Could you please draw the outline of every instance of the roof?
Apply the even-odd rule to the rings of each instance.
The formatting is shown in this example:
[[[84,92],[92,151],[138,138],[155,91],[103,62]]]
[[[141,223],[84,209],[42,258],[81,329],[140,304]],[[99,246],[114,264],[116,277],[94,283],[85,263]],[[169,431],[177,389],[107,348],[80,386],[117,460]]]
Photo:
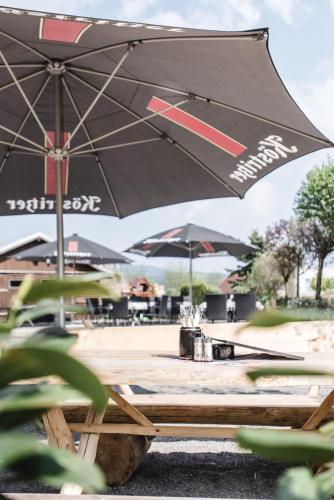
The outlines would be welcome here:
[[[36,232],[34,233],[0,247],[0,257],[6,256],[7,257],[15,253],[20,249],[30,248],[30,247],[34,246],[34,242],[37,245],[41,243],[51,242],[53,239],[44,233],[40,232]]]

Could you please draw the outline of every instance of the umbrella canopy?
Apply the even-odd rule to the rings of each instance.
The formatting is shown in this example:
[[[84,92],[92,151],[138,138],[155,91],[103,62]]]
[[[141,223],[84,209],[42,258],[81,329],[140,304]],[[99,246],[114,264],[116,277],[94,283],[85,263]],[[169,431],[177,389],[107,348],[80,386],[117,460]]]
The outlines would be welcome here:
[[[288,93],[277,73],[268,51],[268,33],[266,29],[241,32],[214,31],[149,25],[0,8],[0,154],[2,158],[0,182],[0,213],[4,215],[56,212],[55,161],[61,162],[63,207],[65,213],[105,214],[123,217],[147,209],[174,203],[205,198],[242,196],[259,179],[284,163],[302,155],[333,144],[311,124]]]
[[[97,265],[118,263],[123,264],[127,264],[132,263],[130,259],[115,251],[75,234],[64,239],[64,256],[66,264],[78,264]],[[17,260],[27,260],[35,262],[56,262],[57,256],[57,242],[52,242],[39,245],[14,255]]]
[[[189,258],[189,267],[190,299],[192,299],[192,259],[197,258],[215,256],[224,256],[228,255],[238,257],[254,252],[255,248],[240,241],[232,237],[210,229],[190,223],[183,226],[179,226],[159,233],[143,240],[135,244],[125,251],[149,257],[178,257]]]
[[[243,196],[256,181],[283,164],[302,155],[333,144],[311,124],[288,93],[275,69],[269,53],[267,29],[233,32],[202,30],[60,15],[0,7],[0,215],[57,213],[58,275],[63,276],[63,213],[100,214],[122,217],[147,209],[197,199]]]

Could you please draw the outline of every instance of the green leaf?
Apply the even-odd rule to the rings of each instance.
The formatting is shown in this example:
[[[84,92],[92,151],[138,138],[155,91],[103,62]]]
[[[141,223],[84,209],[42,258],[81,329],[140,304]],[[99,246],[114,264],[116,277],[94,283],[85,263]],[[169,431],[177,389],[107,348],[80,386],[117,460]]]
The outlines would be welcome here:
[[[25,299],[27,295],[33,286],[34,280],[33,282],[33,278],[31,275],[27,275],[24,279],[20,286],[18,291],[13,298],[13,309],[19,309],[25,301]]]
[[[326,371],[294,367],[270,367],[266,368],[251,370],[247,372],[247,376],[253,381],[254,381],[261,377],[287,376],[327,376],[334,377],[334,373],[328,372]]]
[[[108,290],[98,283],[93,281],[83,281],[78,279],[66,278],[62,280],[55,279],[37,282],[33,284],[33,285],[24,297],[24,304],[35,303],[43,299],[54,298],[80,296],[89,296],[91,297],[108,296]]]
[[[59,301],[53,300],[47,300],[43,301],[40,301],[36,306],[32,306],[17,315],[16,320],[16,326],[20,326],[26,322],[30,322],[34,320],[44,316],[58,313],[62,307]],[[64,308],[65,312],[69,312],[73,313],[84,314],[88,312],[88,308],[82,306],[66,304],[65,303]]]
[[[23,346],[18,348],[8,349],[0,360],[0,387],[4,387],[10,383],[27,379],[32,379],[54,375],[60,377],[73,387],[89,397],[97,409],[101,411],[103,410],[108,400],[106,391],[99,381],[95,374],[80,362],[62,351],[49,348],[35,347],[27,347]]]
[[[325,466],[329,469],[324,472],[317,475],[316,478],[317,483],[323,492],[326,496],[326,498],[332,498],[332,497],[334,493],[334,464],[330,463]]]
[[[81,485],[86,493],[93,493],[102,489],[105,485],[102,474],[96,466],[86,463],[78,457],[69,452],[49,446],[42,445],[30,436],[20,434],[10,433],[3,435],[0,434],[0,447],[1,451],[0,462],[0,468],[14,472],[17,479],[32,480],[37,480],[45,484],[55,487],[60,487],[66,482],[77,484]]]
[[[279,500],[328,500],[328,496],[324,494],[316,480],[307,467],[298,467],[290,469],[283,473],[279,480],[278,485],[276,498]]]
[[[328,437],[334,437],[334,421],[332,421],[325,424],[318,429],[321,434]]]
[[[244,448],[249,448],[254,452],[269,458],[287,461],[287,462],[304,464],[308,461],[324,463],[334,458],[334,442],[316,432],[302,432],[282,430],[260,430],[243,429],[237,434],[237,442]]]
[[[10,429],[27,422],[34,420],[47,410],[60,404],[67,398],[78,398],[81,394],[69,387],[65,386],[52,386],[45,384],[30,386],[11,386],[4,389],[0,389],[0,430]]]
[[[250,319],[249,323],[244,328],[255,327],[264,328],[275,327],[287,323],[292,322],[307,321],[311,320],[305,315],[291,315],[281,312],[277,310],[270,310],[266,311],[260,311],[253,315]]]
[[[21,346],[27,347],[33,346],[45,348],[51,348],[60,350],[64,352],[68,352],[70,348],[74,345],[78,338],[78,334],[72,334],[68,333],[65,329],[58,327],[49,327],[38,331],[21,344]]]

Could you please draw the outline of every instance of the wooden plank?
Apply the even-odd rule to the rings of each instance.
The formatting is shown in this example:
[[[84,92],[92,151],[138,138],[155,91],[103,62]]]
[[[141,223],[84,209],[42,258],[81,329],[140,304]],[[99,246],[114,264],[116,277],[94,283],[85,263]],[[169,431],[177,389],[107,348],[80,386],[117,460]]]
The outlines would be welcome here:
[[[240,429],[240,426],[222,427],[186,425],[182,426],[174,425],[157,425],[146,427],[135,424],[107,424],[93,424],[88,426],[85,424],[68,424],[73,432],[92,432],[108,434],[125,434],[134,435],[157,436],[183,437],[208,438],[233,438]]]
[[[43,494],[12,493],[8,494],[8,493],[4,495],[9,495],[12,500],[80,500],[146,500],[166,500],[166,497],[149,496],[107,495],[85,495],[84,497],[79,495],[70,496],[66,495],[50,494],[43,493]],[[210,499],[202,497],[168,497],[168,500],[221,500],[217,498],[210,497]],[[243,500],[236,498],[224,498],[224,500]]]
[[[76,452],[76,449],[73,440],[71,432],[64,417],[62,409],[58,407],[56,408],[50,409],[47,413],[43,415],[43,421],[47,434],[49,443],[60,448],[65,449],[74,453]]]
[[[78,448],[77,455],[83,458],[84,461],[93,464],[95,461],[97,449],[99,438],[99,434],[93,434],[85,433],[81,435],[81,436]],[[98,413],[94,407],[90,406],[86,419],[85,424],[88,426],[92,424],[102,424],[105,412],[105,411]],[[68,483],[63,486],[61,493],[63,494],[72,495],[77,494],[81,494],[83,490],[82,490],[81,486],[73,484]]]
[[[151,426],[153,425],[148,418],[141,413],[137,408],[130,403],[122,396],[120,394],[113,390],[113,388],[109,386],[108,388],[108,392],[111,399],[116,402],[120,409],[126,414],[135,422],[140,425],[147,426]]]
[[[126,384],[120,384],[119,389],[120,387],[120,392],[124,395],[130,395],[134,394],[134,393],[130,386]]]
[[[96,351],[92,350],[86,351],[78,350],[73,353],[96,372],[102,382],[106,385],[118,385],[122,384],[137,385],[215,385],[230,387],[255,386],[247,376],[249,370],[269,367],[286,368],[292,367],[328,370],[333,373],[331,353],[306,353],[304,361],[247,359],[216,361],[209,363],[196,363],[179,359],[177,352],[112,351]],[[327,385],[334,385],[334,375],[324,377],[320,376],[272,376],[258,379],[255,385],[261,387]]]
[[[125,398],[132,404],[153,423],[191,423],[200,424],[243,425],[288,426],[299,428],[306,422],[320,403],[318,399],[303,395],[265,394],[181,394],[176,395],[170,394],[136,394]],[[75,423],[84,423],[88,401],[69,401],[63,404],[63,410],[68,422]],[[104,420],[105,423],[130,423],[131,419],[124,414],[116,404],[109,404]],[[334,420],[334,408],[330,410],[324,421]]]
[[[318,407],[305,423],[302,427],[303,430],[312,430],[316,429],[325,418],[333,407],[334,403],[334,390],[332,390]]]

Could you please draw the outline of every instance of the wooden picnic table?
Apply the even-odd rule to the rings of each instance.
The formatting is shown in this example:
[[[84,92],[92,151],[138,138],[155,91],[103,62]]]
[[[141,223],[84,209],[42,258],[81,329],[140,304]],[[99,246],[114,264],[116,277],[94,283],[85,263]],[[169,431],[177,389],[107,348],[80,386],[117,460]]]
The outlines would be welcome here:
[[[93,350],[74,349],[72,354],[93,370],[108,389],[110,401],[105,411],[99,414],[86,401],[84,421],[67,422],[64,416],[64,408],[66,414],[66,404],[74,402],[66,402],[64,407],[52,409],[44,417],[44,421],[50,443],[76,451],[71,432],[79,432],[81,436],[77,453],[86,460],[94,463],[100,434],[107,440],[126,436],[136,440],[140,436],[144,439],[161,436],[233,438],[240,428],[238,417],[238,402],[232,404],[233,409],[232,413],[236,418],[235,425],[220,425],[220,410],[229,395],[210,395],[211,401],[201,394],[191,394],[191,400],[187,404],[187,395],[183,395],[182,412],[188,416],[184,421],[176,418],[174,422],[171,416],[178,413],[173,412],[174,397],[163,394],[160,403],[158,394],[153,395],[152,404],[160,416],[157,423],[140,409],[137,395],[129,396],[122,395],[115,391],[115,386],[147,385],[158,386],[221,386],[231,388],[249,387],[252,383],[246,375],[249,370],[267,367],[287,367],[309,368],[333,371],[333,353],[306,353],[304,361],[296,361],[276,359],[250,359],[243,357],[231,360],[206,363],[179,359],[176,352],[141,351]],[[253,408],[249,395],[246,406],[239,403],[243,420],[246,413],[251,416],[251,425],[257,425],[257,417],[260,421],[263,415],[269,414],[269,422],[273,421],[275,425],[289,425],[284,420],[295,414],[294,409],[300,409],[306,420],[302,428],[312,430],[316,428],[321,420],[330,412],[334,402],[334,390],[318,408],[319,403],[313,397],[291,395],[288,403],[282,398],[273,405],[269,396],[260,404],[255,402]],[[273,376],[257,380],[257,385],[262,387],[305,386],[334,385],[334,376],[304,376],[300,377],[282,376]],[[104,419],[115,404],[121,413],[125,414],[127,421]],[[80,493],[81,489],[74,485],[64,485],[63,493]],[[126,464],[127,472],[130,476],[140,461],[132,465]],[[212,425],[212,420],[206,418],[210,413],[210,407],[215,419],[216,425]],[[170,408],[168,418],[164,421],[164,408]],[[139,452],[144,456],[148,448],[144,444]],[[203,420],[197,417],[203,409]],[[192,420],[192,415],[196,415],[196,419]],[[230,412],[227,404],[226,413]],[[113,458],[120,456],[114,453]]]
[[[312,352],[301,354],[305,359],[301,361],[273,359],[259,359],[245,355],[233,360],[207,362],[197,362],[179,359],[178,352],[98,350],[74,350],[73,354],[93,370],[99,377],[102,383],[106,385],[118,385],[122,384],[135,385],[217,385],[227,387],[249,386],[253,384],[247,376],[249,370],[267,367],[291,367],[320,369],[333,372],[334,353],[316,353]],[[276,387],[280,386],[313,385],[334,385],[334,377],[306,376],[301,377],[283,376],[261,378],[256,382],[256,386]]]

